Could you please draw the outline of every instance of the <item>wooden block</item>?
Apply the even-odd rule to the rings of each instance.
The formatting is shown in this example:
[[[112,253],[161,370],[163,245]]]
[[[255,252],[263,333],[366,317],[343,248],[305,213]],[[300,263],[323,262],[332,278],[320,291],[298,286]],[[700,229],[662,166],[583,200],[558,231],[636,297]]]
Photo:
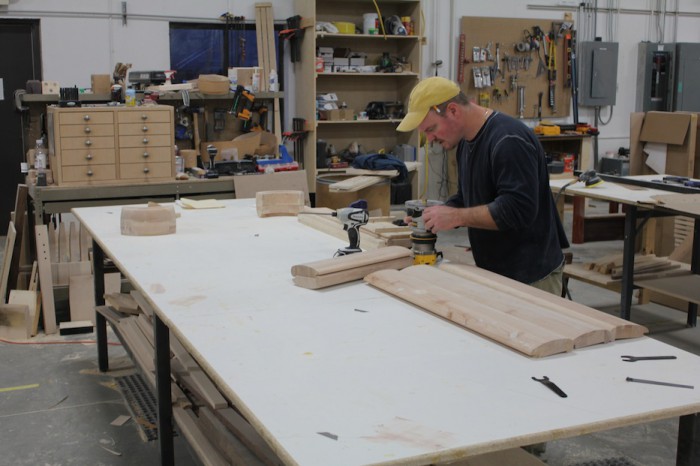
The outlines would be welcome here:
[[[3,304],[7,302],[7,293],[10,287],[8,282],[16,237],[16,230],[13,222],[9,222],[8,231],[4,248],[2,268],[0,276],[0,304]]]
[[[10,293],[8,304],[15,305],[24,305],[28,307],[29,313],[29,318],[31,321],[30,335],[33,336],[37,334],[38,330],[41,296],[36,290],[11,290]]]
[[[0,304],[0,338],[10,339],[12,340],[27,339],[31,337],[32,321],[30,318],[28,306],[24,305],[4,304]]]
[[[106,303],[111,306],[116,310],[120,312],[125,313],[137,315],[141,313],[141,311],[138,306],[135,299],[129,294],[123,293],[111,293],[104,296]]]
[[[120,293],[121,289],[121,274],[118,272],[114,272],[112,273],[108,273],[104,274],[105,288],[105,294]]]
[[[51,334],[56,333],[57,329],[56,322],[55,306],[53,290],[53,279],[51,269],[48,232],[46,225],[36,225],[35,228],[37,255],[37,259],[39,271],[39,280],[42,298],[42,307],[43,323],[46,334]]]
[[[311,289],[317,289],[364,278],[368,273],[389,268],[394,269],[402,269],[413,264],[412,252],[404,247],[392,246],[371,251],[359,253],[293,266],[291,272],[294,278],[294,283],[299,286]]]
[[[94,279],[93,275],[75,275],[70,277],[69,282],[69,304],[71,321],[91,321],[94,326],[95,318],[95,308]]]
[[[121,234],[129,236],[152,236],[174,234],[176,231],[176,214],[173,206],[163,206],[155,204],[150,204],[146,207],[138,206],[126,206],[122,207],[120,221]]]
[[[85,333],[92,333],[94,330],[94,323],[90,320],[84,320],[86,321],[81,321],[61,322],[59,325],[59,331],[60,335],[65,335]]]
[[[305,195],[303,191],[278,190],[280,191],[260,191],[256,193],[256,210],[259,217],[280,216],[295,216],[305,207]]]

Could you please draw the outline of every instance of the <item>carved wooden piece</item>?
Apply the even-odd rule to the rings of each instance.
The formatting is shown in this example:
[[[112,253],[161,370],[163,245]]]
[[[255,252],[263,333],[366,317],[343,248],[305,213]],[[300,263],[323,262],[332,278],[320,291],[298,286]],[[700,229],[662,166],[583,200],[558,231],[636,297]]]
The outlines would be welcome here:
[[[444,263],[439,268],[489,286],[494,289],[506,292],[513,297],[523,298],[544,308],[561,313],[565,312],[576,316],[580,319],[593,320],[612,332],[612,339],[638,338],[647,333],[648,329],[643,326],[634,323],[596,310],[578,303],[566,300],[530,286],[507,278],[489,271],[466,265]]]
[[[406,273],[393,270],[382,270],[366,276],[364,280],[374,286],[421,307],[433,313],[532,357],[542,357],[573,350],[574,345],[572,340],[540,326],[506,313],[498,312],[477,302],[473,302],[467,294],[458,294],[433,282],[427,277],[419,278]],[[425,264],[413,267],[428,268]],[[448,276],[449,272],[441,272]]]
[[[413,264],[413,259],[410,250],[399,246],[392,246],[370,251],[331,258],[305,264],[296,265],[292,267],[291,272],[294,277],[294,283],[299,286],[311,289],[317,289],[361,279],[373,272],[385,269],[402,269]]]

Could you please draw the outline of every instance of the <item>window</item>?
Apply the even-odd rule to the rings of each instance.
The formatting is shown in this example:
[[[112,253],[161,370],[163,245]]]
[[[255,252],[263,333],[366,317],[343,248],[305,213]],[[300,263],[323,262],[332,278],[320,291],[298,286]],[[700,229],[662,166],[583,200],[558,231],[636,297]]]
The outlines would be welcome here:
[[[196,79],[199,74],[217,74],[226,76],[228,67],[249,67],[258,66],[256,30],[254,24],[246,24],[238,22],[223,24],[170,23],[170,68],[177,71],[174,82],[182,82]],[[282,51],[283,42],[279,40],[278,32],[284,28],[280,25],[275,25],[275,44],[277,56],[278,75],[282,89],[283,66]]]

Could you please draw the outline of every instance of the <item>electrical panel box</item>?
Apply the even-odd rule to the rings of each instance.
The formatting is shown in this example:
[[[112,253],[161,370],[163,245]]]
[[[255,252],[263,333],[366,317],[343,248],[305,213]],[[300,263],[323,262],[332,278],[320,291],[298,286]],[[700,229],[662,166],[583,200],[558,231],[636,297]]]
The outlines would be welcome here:
[[[676,43],[675,76],[675,82],[673,86],[673,111],[679,111],[700,112],[700,92],[697,91],[697,80],[700,75],[700,43]]]
[[[675,43],[659,43],[641,42],[638,47],[636,112],[659,111],[672,111],[673,95]]]
[[[616,105],[618,53],[619,47],[618,43],[594,41],[592,42],[581,42],[579,52],[579,104],[583,106],[601,106]]]

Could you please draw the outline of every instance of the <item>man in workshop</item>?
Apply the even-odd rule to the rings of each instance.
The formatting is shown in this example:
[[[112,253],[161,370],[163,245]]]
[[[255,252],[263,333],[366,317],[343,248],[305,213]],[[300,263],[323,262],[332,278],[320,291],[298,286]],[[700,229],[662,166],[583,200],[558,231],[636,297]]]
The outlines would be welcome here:
[[[456,83],[441,77],[430,77],[419,82],[410,95],[407,114],[398,127],[398,131],[411,131],[417,128],[426,135],[429,142],[439,144],[446,150],[457,147],[458,191],[442,205],[427,207],[422,214],[426,229],[434,233],[460,227],[467,227],[472,251],[477,266],[555,294],[561,295],[564,260],[562,249],[569,247],[550,189],[548,173],[543,149],[533,131],[521,122],[505,114],[480,106],[469,100]]]

